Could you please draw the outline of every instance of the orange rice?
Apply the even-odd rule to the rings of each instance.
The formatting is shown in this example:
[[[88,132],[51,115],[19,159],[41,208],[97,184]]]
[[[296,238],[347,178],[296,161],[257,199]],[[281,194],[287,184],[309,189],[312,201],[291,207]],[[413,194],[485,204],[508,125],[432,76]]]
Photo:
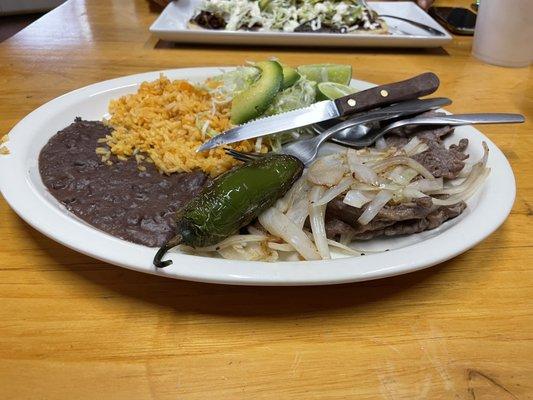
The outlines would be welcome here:
[[[103,161],[109,161],[109,150],[120,159],[136,156],[137,162],[153,162],[162,173],[187,172],[199,169],[214,177],[234,166],[237,162],[231,157],[226,155],[221,148],[202,153],[196,153],[197,147],[210,138],[207,132],[221,132],[230,128],[229,104],[216,104],[208,92],[183,80],[170,80],[164,76],[155,81],[142,83],[136,94],[123,96],[109,103],[110,118],[106,122],[115,130],[102,141],[110,148],[101,147],[97,148],[97,153],[103,156]],[[251,142],[241,142],[233,147],[238,150],[249,152],[253,147]]]

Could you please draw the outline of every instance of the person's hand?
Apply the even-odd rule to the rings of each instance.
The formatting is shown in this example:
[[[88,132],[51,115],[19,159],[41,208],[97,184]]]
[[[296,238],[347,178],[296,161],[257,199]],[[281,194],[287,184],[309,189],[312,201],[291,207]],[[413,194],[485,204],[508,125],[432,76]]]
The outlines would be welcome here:
[[[435,0],[417,0],[417,4],[421,7],[426,10],[431,6],[434,1]]]

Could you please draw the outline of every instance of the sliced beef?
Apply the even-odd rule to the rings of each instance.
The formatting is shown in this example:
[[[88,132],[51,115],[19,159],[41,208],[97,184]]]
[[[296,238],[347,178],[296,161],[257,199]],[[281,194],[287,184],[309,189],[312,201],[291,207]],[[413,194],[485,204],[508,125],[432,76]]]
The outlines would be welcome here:
[[[461,139],[457,145],[453,145],[448,148],[446,148],[440,139],[429,139],[421,138],[428,145],[429,149],[412,157],[432,173],[433,176],[438,177],[443,177],[447,179],[454,179],[464,167],[464,160],[468,158],[468,154],[463,153],[468,145],[468,139]]]
[[[415,233],[436,228],[447,220],[458,216],[467,205],[463,202],[447,207],[435,207],[429,197],[417,199],[410,203],[402,204],[387,204],[368,225],[360,225],[357,220],[367,207],[358,208],[352,207],[343,203],[343,196],[339,197],[328,203],[326,215],[326,228],[329,238],[337,237],[343,234],[351,234],[355,239],[364,240],[380,236],[391,236]],[[450,126],[438,127],[417,126],[398,129],[386,137],[387,145],[401,148],[415,135],[428,146],[427,150],[412,157],[420,163],[436,177],[442,177],[446,179],[454,179],[464,167],[464,160],[469,157],[465,152],[468,145],[468,139],[462,139],[456,144],[446,147],[442,139],[454,131]]]
[[[378,220],[384,220],[399,221],[416,218],[421,218],[427,215],[433,208],[432,200],[428,197],[423,198],[415,199],[412,203],[408,203],[397,205],[386,205],[376,216]]]
[[[461,214],[466,207],[466,203],[461,202],[451,206],[440,206],[424,218],[420,219],[400,221],[381,230],[368,231],[359,235],[355,235],[354,239],[365,240],[380,236],[388,236],[388,237],[413,234],[428,230],[434,229],[441,225],[448,220],[456,217]]]
[[[346,223],[336,218],[330,216],[330,218],[326,217],[326,220],[325,224],[327,237],[331,239],[335,239],[340,237],[342,235],[354,235],[355,231],[353,227]]]
[[[451,145],[448,149],[444,144],[442,138],[453,132],[453,128],[449,126],[435,128],[419,127],[409,130],[405,129],[395,131],[394,134],[386,137],[387,144],[398,148],[403,147],[412,138],[408,135],[415,135],[422,141],[428,145],[429,149],[412,157],[426,168],[436,177],[443,177],[447,179],[452,179],[456,177],[464,167],[464,161],[469,157],[465,152],[468,145],[468,139],[461,139],[457,145]]]
[[[367,207],[367,204],[361,208],[356,208],[343,203],[343,197],[339,196],[327,204],[326,218],[334,218],[345,222],[353,226],[359,225],[357,228],[365,231],[367,227],[376,221],[388,221],[393,222],[411,219],[418,219],[426,217],[434,208],[430,197],[424,198],[416,199],[411,203],[407,203],[396,205],[388,205],[384,206],[372,221],[367,225],[361,226],[356,222]]]
[[[426,219],[427,219],[429,224],[427,229],[433,229],[441,225],[445,221],[449,219],[455,218],[463,212],[467,206],[465,202],[462,201],[458,203],[450,206],[441,206],[433,212],[428,215]]]
[[[366,225],[361,225],[356,222],[352,225],[336,218],[328,217],[326,219],[326,233],[329,238],[333,239],[337,238],[342,234],[348,234],[353,237],[360,236],[365,236],[368,232],[380,231],[387,227],[395,224],[397,222],[383,220],[379,221],[375,219]]]
[[[389,204],[382,208],[370,223],[363,225],[359,224],[357,220],[367,207],[366,205],[359,209],[348,205],[342,202],[342,195],[327,204],[326,217],[328,234],[334,235],[344,233],[349,233],[353,235],[364,235],[368,232],[380,231],[400,221],[413,220],[420,220],[425,218],[435,209],[430,198],[415,199],[414,202],[394,205]],[[346,224],[350,229],[346,232]]]
[[[446,206],[434,207],[432,211],[422,218],[416,219],[410,219],[393,221],[389,220],[377,220],[375,219],[368,224],[366,229],[361,229],[361,225],[357,224],[351,225],[343,221],[336,218],[329,218],[326,222],[326,230],[328,238],[337,238],[342,234],[350,234],[354,240],[367,240],[381,236],[389,236],[387,237],[418,233],[427,230],[435,229],[446,221],[456,217],[461,214],[466,207],[464,201],[451,206]]]
[[[337,28],[327,25],[321,25],[321,27],[317,29],[313,29],[312,22],[313,21],[309,21],[305,23],[300,25],[294,29],[295,34],[296,33],[346,33],[346,27],[345,29],[341,29]]]

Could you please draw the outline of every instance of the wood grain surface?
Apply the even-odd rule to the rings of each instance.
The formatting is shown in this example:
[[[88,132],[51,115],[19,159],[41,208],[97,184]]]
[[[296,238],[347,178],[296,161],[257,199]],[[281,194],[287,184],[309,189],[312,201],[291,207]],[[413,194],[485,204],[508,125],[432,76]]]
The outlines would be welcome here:
[[[325,287],[282,288],[221,286],[186,282],[145,275],[109,265],[74,252],[45,237],[27,225],[0,198],[0,399],[462,399],[533,399],[533,239],[533,142],[531,121],[521,126],[487,126],[482,129],[504,152],[513,166],[518,187],[516,202],[508,221],[484,242],[449,262],[412,274],[364,283]],[[437,94],[453,98],[452,112],[520,112],[533,119],[531,68],[509,69],[482,64],[470,55],[471,38],[457,38],[447,47],[433,50],[327,49],[267,48],[175,45],[159,42],[147,30],[160,11],[143,0],[71,0],[0,45],[0,133],[7,133],[18,121],[35,108],[64,93],[94,82],[134,73],[180,67],[235,65],[274,56],[289,64],[334,62],[353,64],[356,78],[381,83],[403,79],[428,70],[439,74],[442,84]]]

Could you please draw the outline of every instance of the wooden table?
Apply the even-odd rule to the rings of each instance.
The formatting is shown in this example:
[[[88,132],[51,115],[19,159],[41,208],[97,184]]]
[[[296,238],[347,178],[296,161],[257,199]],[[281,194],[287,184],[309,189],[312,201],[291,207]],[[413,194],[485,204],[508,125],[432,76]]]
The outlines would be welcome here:
[[[511,216],[499,230],[469,252],[436,267],[403,276],[364,283],[325,287],[280,288],[220,286],[179,281],[142,274],[108,265],[65,248],[33,230],[0,201],[0,399],[381,399],[524,399],[533,397],[532,237],[533,181],[531,123],[520,126],[490,126],[482,128],[510,159],[517,177],[518,194]],[[453,98],[452,112],[518,111],[533,119],[531,69],[506,69],[483,64],[470,56],[471,38],[459,38],[442,50],[345,50],[213,47],[160,44],[147,30],[159,11],[143,0],[72,0],[0,45],[0,133],[5,133],[30,111],[57,96],[87,84],[124,75],[168,68],[240,64],[276,55],[288,64],[332,62],[353,64],[356,78],[381,83],[399,80],[427,70],[435,71],[443,80],[439,94]]]

